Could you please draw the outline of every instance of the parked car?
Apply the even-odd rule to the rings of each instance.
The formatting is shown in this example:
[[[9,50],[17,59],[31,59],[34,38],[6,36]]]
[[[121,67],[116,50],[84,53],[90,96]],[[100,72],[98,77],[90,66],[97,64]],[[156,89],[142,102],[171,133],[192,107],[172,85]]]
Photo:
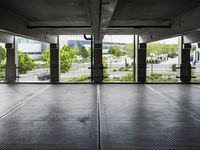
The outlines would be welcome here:
[[[38,80],[42,81],[46,80],[49,80],[50,78],[50,72],[48,71],[43,73],[39,75],[38,76]]]

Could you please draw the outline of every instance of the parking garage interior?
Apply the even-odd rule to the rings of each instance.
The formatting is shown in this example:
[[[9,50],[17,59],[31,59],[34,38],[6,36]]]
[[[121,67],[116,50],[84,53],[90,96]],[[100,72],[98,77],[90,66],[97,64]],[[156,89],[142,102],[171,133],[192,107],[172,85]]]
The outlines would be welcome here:
[[[8,0],[2,0],[0,8],[0,100],[0,150],[33,150],[43,150],[119,150],[196,150],[200,149],[200,47],[200,23],[199,19],[200,13],[200,0],[170,0],[166,1],[156,0],[33,0],[20,0],[16,1]]]

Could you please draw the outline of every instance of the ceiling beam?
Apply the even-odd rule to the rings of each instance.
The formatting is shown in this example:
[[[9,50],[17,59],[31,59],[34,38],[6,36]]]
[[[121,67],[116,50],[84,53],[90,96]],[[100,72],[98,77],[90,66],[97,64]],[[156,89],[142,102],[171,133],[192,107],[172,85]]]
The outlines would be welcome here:
[[[0,31],[0,42],[3,43],[14,43],[14,36],[5,32],[1,30]]]
[[[142,19],[134,19],[132,20],[112,20],[109,25],[110,26],[170,26],[170,21],[168,20],[148,20],[144,19],[146,20]]]
[[[57,36],[48,34],[43,31],[39,30],[29,29],[27,27],[27,20],[22,17],[7,10],[0,8],[0,19],[1,17],[0,25],[0,29],[3,31],[7,32],[8,34],[20,36],[26,37],[37,40],[45,42],[53,43],[57,41]]]
[[[94,36],[95,42],[97,43],[102,41],[99,40],[99,36],[100,22],[101,10],[101,6],[102,0],[84,0],[86,9],[87,11],[88,17],[91,23],[92,32]]]
[[[200,42],[200,31],[195,32],[189,33],[183,36],[183,42],[186,43],[195,43]]]
[[[167,29],[149,29],[149,30],[145,32],[140,35],[140,41],[144,43],[149,42],[155,41],[167,38],[183,35],[199,29],[200,29],[200,18],[199,20],[200,12],[200,7],[198,7],[194,9],[184,13],[174,18],[170,21],[171,23],[171,28]]]
[[[101,40],[103,40],[103,38],[107,31],[112,17],[114,13],[118,0],[102,0],[102,6],[101,6],[102,8],[100,21],[100,25],[99,38]]]
[[[89,24],[88,20],[80,19],[79,17],[78,21],[76,17],[76,20],[71,18],[67,18],[67,19],[60,21],[59,20],[53,21],[28,21],[28,26],[34,26],[32,27],[37,26],[90,26],[90,22]]]

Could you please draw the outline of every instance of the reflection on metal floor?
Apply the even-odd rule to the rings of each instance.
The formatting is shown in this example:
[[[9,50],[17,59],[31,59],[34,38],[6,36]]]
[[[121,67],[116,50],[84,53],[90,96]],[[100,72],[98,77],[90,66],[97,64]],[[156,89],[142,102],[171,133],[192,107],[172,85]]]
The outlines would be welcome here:
[[[11,150],[15,149],[19,150],[24,149],[48,149],[57,150],[61,149],[78,150],[164,150],[198,150],[200,146],[200,89],[199,85],[177,85],[167,84],[163,85],[159,84],[146,85],[104,84],[99,86],[86,84],[52,85],[35,85],[26,84],[12,85],[0,84],[0,149]]]
[[[50,149],[54,150],[61,149],[77,150],[82,149],[82,150],[87,149],[95,150],[97,146],[96,145],[96,103],[95,99],[96,97],[96,90],[95,85],[47,85],[43,87],[42,91],[35,91],[36,93],[32,99],[24,100],[20,105],[20,106],[5,115],[0,121],[0,149],[11,149],[9,150],[18,149],[20,150],[25,149]],[[11,102],[15,98],[16,90],[13,90],[13,96],[9,94],[6,96],[9,96]],[[38,90],[41,85],[28,85],[31,87],[38,86]],[[5,88],[11,91],[9,86],[7,87],[0,87]],[[8,99],[4,101],[5,104],[8,100]],[[23,89],[26,89],[27,84]],[[17,86],[23,86],[22,84]],[[3,101],[3,98],[0,99]]]

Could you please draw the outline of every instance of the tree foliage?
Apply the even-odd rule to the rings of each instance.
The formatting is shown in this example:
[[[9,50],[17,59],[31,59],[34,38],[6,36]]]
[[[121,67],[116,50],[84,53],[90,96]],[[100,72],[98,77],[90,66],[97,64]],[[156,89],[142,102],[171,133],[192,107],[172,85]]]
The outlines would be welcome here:
[[[117,45],[112,45],[114,46],[110,46],[109,49],[108,53],[113,55],[117,57],[118,57],[122,56],[122,52],[120,51],[120,47]]]
[[[77,44],[75,44],[73,48],[74,51],[77,56],[79,53],[79,49]]]
[[[151,43],[147,45],[147,56],[150,56],[150,53],[153,53],[157,55],[158,56],[160,56],[162,54],[168,54],[169,57],[172,58],[176,57],[178,54],[178,45],[176,44],[167,44],[155,43]]]
[[[29,71],[33,70],[35,68],[35,64],[32,59],[27,55],[29,54],[26,54],[20,51],[18,51],[18,64],[19,68],[18,66],[18,71],[20,74],[24,74],[28,72]],[[0,67],[5,69],[6,67],[6,58],[3,58],[5,59],[1,61],[0,66]]]
[[[88,58],[89,57],[89,53],[85,47],[83,46],[81,46],[79,51],[79,55],[83,57],[84,58]]]
[[[133,44],[132,43],[128,43],[124,48],[124,50],[126,50],[127,55],[131,58],[133,58]]]
[[[103,67],[105,67],[103,70],[103,76],[107,78],[109,77],[108,68],[108,58],[104,56],[103,57]]]
[[[173,58],[177,56],[178,54],[178,45],[174,44],[167,44],[155,43],[151,43],[147,45],[147,56],[150,56],[150,53],[153,53],[157,55],[158,56],[162,54],[168,54],[169,57]],[[130,43],[128,44],[123,48],[127,51],[127,55],[132,58],[133,56],[133,45],[134,44]]]
[[[67,72],[71,69],[73,61],[74,61],[75,53],[72,48],[68,45],[64,45],[60,52],[60,67],[61,73],[63,73]]]
[[[0,62],[6,58],[6,53],[5,49],[1,46],[0,47]]]
[[[75,51],[68,45],[64,45],[62,49],[60,51],[60,69],[61,73],[63,73],[67,72],[71,69],[72,65],[73,61],[74,63]],[[42,59],[47,63],[48,67],[50,67],[50,50],[49,48],[45,50],[42,55]]]
[[[192,52],[196,51],[197,48],[196,45],[192,45],[191,50]]]
[[[28,72],[26,71],[32,71],[30,70],[34,69],[35,65],[33,61],[28,55],[29,54],[26,54],[20,51],[18,51],[18,62],[19,70],[18,70],[20,74],[24,74]]]
[[[48,47],[42,54],[42,59],[45,63],[46,61],[46,63],[49,69],[50,67],[50,49]]]

